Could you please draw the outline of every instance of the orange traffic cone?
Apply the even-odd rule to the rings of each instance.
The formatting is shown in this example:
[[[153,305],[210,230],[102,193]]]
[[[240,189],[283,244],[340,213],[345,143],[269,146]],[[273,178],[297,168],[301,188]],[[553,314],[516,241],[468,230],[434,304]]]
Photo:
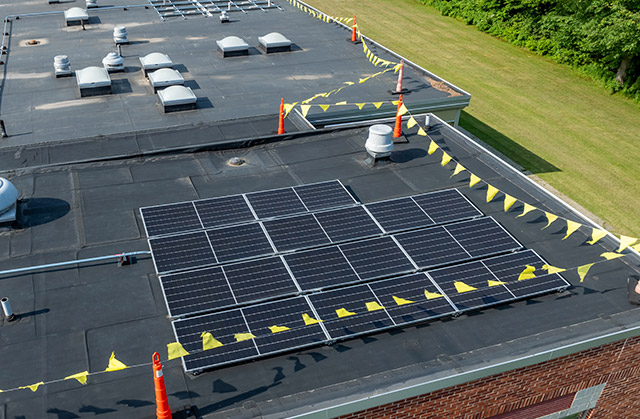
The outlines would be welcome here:
[[[152,357],[153,361],[154,381],[156,400],[156,411],[157,419],[171,419],[172,417],[171,411],[168,402],[162,367],[159,355],[156,351]]]
[[[397,110],[396,119],[393,134],[393,138],[397,138],[401,137],[402,133],[401,129],[402,119],[402,115],[400,114],[400,110],[403,104],[403,98],[402,93],[399,98]]]
[[[395,91],[391,92],[394,94],[400,94],[409,92],[407,90],[403,90],[403,85],[404,65],[404,59],[401,59],[400,66],[398,74],[398,78],[396,87]]]
[[[279,121],[278,130],[277,134],[283,134],[285,133],[284,126],[284,101],[282,97],[281,101],[279,115]]]
[[[352,33],[351,42],[357,43],[356,24],[356,16],[354,13],[353,25],[352,29]]]

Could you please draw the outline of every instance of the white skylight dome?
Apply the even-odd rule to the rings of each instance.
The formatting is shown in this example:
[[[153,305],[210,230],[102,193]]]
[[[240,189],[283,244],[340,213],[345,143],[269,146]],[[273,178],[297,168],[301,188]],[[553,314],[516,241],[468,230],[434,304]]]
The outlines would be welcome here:
[[[165,89],[158,91],[158,95],[164,107],[171,106],[193,104],[195,104],[197,100],[196,96],[193,92],[191,88],[182,86],[170,86]]]
[[[102,67],[91,66],[80,70],[76,70],[76,75],[77,83],[80,88],[88,88],[110,86],[111,82],[109,75],[106,69]]]

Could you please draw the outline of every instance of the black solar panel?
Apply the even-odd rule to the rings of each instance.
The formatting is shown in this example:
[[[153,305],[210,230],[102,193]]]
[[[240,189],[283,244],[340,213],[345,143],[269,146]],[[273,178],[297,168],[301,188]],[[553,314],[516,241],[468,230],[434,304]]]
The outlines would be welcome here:
[[[221,263],[261,256],[273,254],[274,250],[271,246],[266,236],[259,223],[250,223],[241,225],[216,229],[207,231],[207,235],[210,241],[218,261]]]
[[[326,244],[330,244],[330,240],[318,222],[312,214],[307,214],[303,215],[268,221],[263,223],[274,245],[278,252],[283,252],[307,248]]]
[[[315,211],[323,209],[334,208],[357,204],[357,202],[338,180],[331,181],[294,187],[295,191],[308,209],[310,211]]]
[[[181,203],[151,207],[141,208],[141,214],[144,222],[148,237],[160,235],[172,234],[202,228],[200,221],[193,205],[190,201],[185,203]]]
[[[408,232],[395,235],[398,241],[420,268],[423,268],[445,264],[472,258],[465,250],[444,227],[434,227],[427,229]]]
[[[437,289],[424,273],[417,273],[401,277],[372,282],[369,286],[397,325],[417,322],[452,314],[456,311],[447,300],[441,291]]]
[[[331,339],[339,339],[393,326],[394,322],[366,284],[312,294],[309,299],[319,315]]]
[[[320,224],[325,232],[334,243],[375,236],[384,233],[362,206],[357,206],[340,209],[327,211],[314,214]]]
[[[441,224],[481,216],[483,215],[469,200],[456,189],[450,189],[446,190],[433,192],[426,194],[411,197],[430,217],[436,224]]]
[[[359,278],[345,257],[337,246],[323,248],[309,251],[292,253],[284,256],[285,261],[289,267],[296,281],[302,290],[311,290],[324,288],[344,284],[358,282]]]
[[[176,317],[219,309],[237,304],[223,271],[219,266],[200,270],[160,276],[160,280],[168,307],[170,317]]]
[[[387,232],[393,232],[429,226],[435,223],[410,197],[378,202],[370,204],[366,204],[367,208],[385,230]]]
[[[287,215],[307,212],[307,209],[292,187],[283,189],[272,190],[247,194],[246,195],[255,213],[259,219],[265,219]]]
[[[477,219],[453,224],[444,227],[464,248],[472,257],[481,257],[522,248],[522,247],[506,230],[491,217]]]
[[[224,271],[238,303],[248,303],[273,297],[290,295],[299,292],[280,257],[273,257],[221,266]]]
[[[216,227],[256,220],[246,201],[242,195],[232,195],[232,196],[194,201],[194,204],[204,228]]]
[[[205,232],[196,232],[176,236],[172,236],[150,239],[149,242],[157,272],[162,273],[191,268],[195,268],[210,265],[217,263],[216,258],[211,248]]]
[[[209,315],[174,321],[173,325],[177,339],[187,351],[193,354],[184,357],[183,361],[186,371],[195,371],[210,367],[254,358],[259,355],[256,345],[252,339],[237,341],[236,334],[251,333],[240,309],[236,309]],[[217,348],[208,350],[203,352],[202,336],[203,332],[207,332],[224,345]]]
[[[339,246],[349,262],[361,279],[366,280],[381,278],[402,273],[410,272],[416,269],[415,267],[401,249],[391,237],[382,237],[378,238],[350,243]]]

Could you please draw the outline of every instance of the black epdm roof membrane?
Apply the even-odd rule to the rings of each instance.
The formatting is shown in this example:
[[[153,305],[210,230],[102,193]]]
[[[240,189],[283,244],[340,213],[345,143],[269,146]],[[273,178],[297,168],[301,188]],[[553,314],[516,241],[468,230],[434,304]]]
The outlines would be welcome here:
[[[232,23],[223,27],[215,17],[194,16],[161,22],[153,9],[136,8],[91,11],[87,29],[64,27],[62,14],[10,19],[0,110],[10,136],[0,142],[0,175],[11,180],[21,192],[18,222],[0,232],[0,270],[150,249],[139,208],[197,200],[212,227],[219,223],[213,202],[200,200],[337,180],[363,205],[399,197],[403,206],[409,196],[456,188],[487,217],[491,217],[528,252],[503,255],[526,264],[538,255],[550,265],[569,268],[600,260],[600,254],[618,247],[607,237],[591,247],[585,243],[591,230],[583,227],[564,242],[565,223],[557,222],[541,231],[547,220],[537,211],[516,219],[523,209],[520,201],[505,214],[501,198],[486,204],[486,184],[469,189],[467,173],[451,177],[451,166],[440,167],[441,151],[427,155],[429,138],[417,135],[417,127],[404,130],[407,141],[396,144],[391,163],[372,167],[364,162],[368,126],[308,131],[287,119],[287,135],[275,141],[277,107],[282,96],[292,103],[380,71],[363,56],[361,46],[349,45],[345,29],[317,20],[281,1],[282,10],[231,13]],[[626,279],[638,273],[635,255],[595,265],[581,284],[574,268],[561,274],[571,285],[567,290],[478,309],[477,302],[500,294],[462,293],[452,302],[466,311],[458,317],[444,300],[420,300],[418,304],[397,306],[385,300],[389,318],[374,310],[367,315],[380,316],[381,325],[406,322],[428,311],[433,320],[204,371],[196,377],[185,373],[180,359],[164,362],[165,380],[172,410],[193,406],[199,417],[270,418],[291,417],[551,350],[634,327],[640,314],[627,300]],[[0,295],[9,297],[18,320],[0,324],[0,418],[148,418],[155,414],[151,356],[156,350],[166,361],[168,343],[177,341],[152,256],[141,255],[131,266],[118,267],[114,260],[0,276]],[[552,213],[590,226],[589,222],[453,128],[436,118],[427,134],[465,167],[502,191]],[[329,298],[340,281],[352,284],[352,299],[367,301],[373,293],[384,300],[400,291],[424,292],[414,284],[424,275],[410,265],[402,280],[385,279],[368,282],[335,262],[335,281],[314,282],[303,256],[310,254],[332,261],[340,256],[332,245],[282,256],[309,289],[327,289],[290,300],[289,307],[304,309],[307,297],[329,311],[350,301]],[[74,79],[54,79],[52,68],[53,55],[68,54],[74,69],[97,64],[112,49],[111,30],[116,23],[127,26],[132,45],[122,49],[129,70],[115,76],[114,95],[78,100]],[[164,115],[136,65],[138,56],[155,51],[168,52],[200,99],[197,110]],[[215,55],[215,39],[238,34],[249,40],[273,31],[280,31],[301,49],[275,57],[256,54],[227,61]],[[390,72],[341,92],[328,103],[388,100],[396,77]],[[445,284],[458,270],[483,282],[490,272],[501,272],[500,262],[474,262],[426,268],[436,283]],[[238,267],[236,284],[246,317],[254,324],[265,323],[254,303],[273,291],[250,283]],[[449,97],[412,70],[406,73],[415,90],[405,98],[408,104]],[[79,1],[49,5],[44,1],[0,5],[2,15],[58,10],[85,4]],[[89,376],[87,386],[64,378],[81,371],[104,372],[112,351],[129,369]],[[321,325],[313,325],[294,336],[301,341],[326,339]],[[358,315],[342,319],[354,332],[367,331]],[[509,291],[520,298],[536,291],[516,283]],[[418,240],[411,231],[396,234],[409,248]],[[270,350],[280,343],[261,335],[259,344]],[[232,325],[238,309],[223,311]],[[34,391],[16,388],[46,381]],[[232,156],[246,161],[238,166],[227,164]],[[256,350],[252,340],[246,340],[247,354]],[[284,280],[278,284],[284,292],[292,287]],[[37,46],[24,46],[29,39],[40,40]],[[337,337],[346,329],[329,327]],[[386,235],[367,240],[391,240]],[[511,270],[501,273],[511,277],[518,273]],[[356,246],[356,241],[337,246]],[[286,309],[281,320],[288,323]]]

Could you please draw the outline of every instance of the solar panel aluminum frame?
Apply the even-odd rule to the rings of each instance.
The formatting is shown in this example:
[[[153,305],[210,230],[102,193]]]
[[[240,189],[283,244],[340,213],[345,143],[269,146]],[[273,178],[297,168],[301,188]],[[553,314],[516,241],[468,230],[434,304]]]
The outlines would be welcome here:
[[[537,292],[524,295],[516,296],[512,293],[506,285],[497,285],[508,292],[513,298],[503,300],[468,308],[459,308],[433,278],[430,273],[436,271],[447,269],[450,267],[446,266],[435,269],[428,270],[424,272],[435,286],[439,289],[456,311],[455,316],[468,312],[492,307],[510,302],[521,301],[536,296],[543,295],[554,292],[562,292],[572,286],[559,273],[549,274],[543,276],[555,276],[561,280],[565,285],[558,287],[550,288],[542,292]],[[468,263],[476,263],[507,256],[505,255],[494,256],[489,258],[468,261],[454,266],[463,266]],[[531,252],[542,262],[546,265],[546,261],[538,253],[531,249],[525,249],[524,251],[510,253],[513,254]],[[491,269],[483,263],[483,265],[496,280],[500,280]]]
[[[325,337],[325,340],[304,344],[262,354],[254,339],[251,339],[257,351],[257,355],[232,360],[201,368],[189,369],[186,364],[185,357],[181,357],[181,362],[185,373],[189,373],[195,375],[199,374],[203,371],[231,365],[255,359],[269,357],[284,353],[306,348],[319,346],[330,342],[330,337],[324,325],[321,321],[318,325]],[[197,317],[177,320],[171,322],[172,329],[177,342],[180,342],[176,327],[177,322],[196,319]],[[303,298],[309,307],[315,318],[319,318],[314,306],[309,300],[307,296],[292,297],[294,298]],[[242,310],[247,308],[247,307],[233,309],[228,311],[240,311],[247,327],[248,332],[251,333],[251,329]],[[261,306],[274,303],[273,301],[264,303],[252,305],[251,307],[257,306]]]
[[[340,180],[335,179],[333,180],[325,181],[293,186],[239,194],[226,195],[222,196],[189,201],[181,201],[151,206],[140,207],[139,210],[143,223],[143,227],[147,238],[169,236],[196,231],[206,230],[210,228],[217,228],[230,226],[257,221],[285,218],[294,215],[317,212],[309,210],[305,212],[301,212],[274,217],[270,217],[262,219],[258,217],[248,198],[251,194],[291,189],[295,192],[295,187],[303,187],[323,184],[328,183],[337,182],[344,191],[351,199],[353,203],[323,209],[318,211],[342,208],[361,205],[348,190]],[[191,203],[202,227],[179,231],[174,233],[156,234],[149,236],[148,230],[143,211],[144,209],[159,208],[182,204]],[[254,220],[248,220],[221,225],[209,228],[205,227],[195,204],[201,202],[232,197],[236,197],[241,195],[254,216]],[[300,197],[301,202],[306,206]]]

